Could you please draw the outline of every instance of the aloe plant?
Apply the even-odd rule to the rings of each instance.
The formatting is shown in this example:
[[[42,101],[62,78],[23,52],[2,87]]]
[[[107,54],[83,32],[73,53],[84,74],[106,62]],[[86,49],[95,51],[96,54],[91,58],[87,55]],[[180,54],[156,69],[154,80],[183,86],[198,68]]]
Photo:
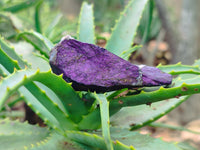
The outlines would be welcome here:
[[[127,89],[98,94],[94,92],[76,91],[72,88],[71,83],[67,83],[62,77],[54,74],[51,70],[47,71],[41,71],[39,65],[37,70],[31,69],[31,65],[15,52],[15,48],[11,46],[3,37],[0,37],[0,77],[0,109],[3,110],[8,98],[17,92],[20,99],[22,98],[31,109],[41,118],[42,118],[47,127],[40,127],[36,125],[31,125],[25,122],[14,121],[7,119],[0,119],[0,149],[31,149],[35,150],[50,149],[56,149],[60,150],[69,149],[86,149],[91,150],[95,149],[122,150],[130,149],[143,150],[141,149],[150,150],[158,149],[167,150],[185,150],[185,148],[176,143],[165,142],[160,139],[155,139],[147,135],[143,135],[136,131],[129,131],[140,128],[153,122],[167,113],[179,105],[188,98],[192,94],[200,93],[200,76],[199,59],[193,66],[178,64],[165,66],[159,65],[158,68],[167,73],[180,76],[174,78],[171,87],[147,88],[140,88],[140,93]],[[120,57],[125,58],[135,49],[131,47],[143,11],[148,0],[131,0],[121,15],[119,20],[116,24],[107,43],[106,48]],[[77,39],[84,42],[91,43],[95,42],[94,22],[92,6],[85,2],[82,5],[77,33]],[[22,38],[31,44],[39,53],[39,58],[48,61],[50,51],[54,45],[50,39],[35,31],[20,31],[17,37]],[[120,96],[125,90],[128,94]],[[53,28],[53,23],[48,29]],[[12,8],[5,8],[6,11]],[[147,106],[151,103],[151,107]],[[41,31],[39,26],[38,31]]]

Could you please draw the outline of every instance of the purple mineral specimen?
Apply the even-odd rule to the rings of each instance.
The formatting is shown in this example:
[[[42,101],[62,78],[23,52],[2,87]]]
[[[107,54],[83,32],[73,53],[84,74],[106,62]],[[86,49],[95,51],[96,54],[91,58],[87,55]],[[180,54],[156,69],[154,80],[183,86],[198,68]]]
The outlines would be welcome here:
[[[171,84],[172,76],[159,70],[158,68],[141,65],[140,66],[134,65],[127,61],[117,56],[103,48],[99,47],[95,45],[81,42],[74,39],[69,36],[66,36],[51,50],[50,55],[50,64],[52,69],[54,73],[59,74],[63,74],[63,78],[68,82],[72,82],[72,86],[75,90],[82,91],[87,91],[87,90],[99,92],[103,92],[116,90],[124,88],[128,88],[148,86],[154,86],[167,85]]]

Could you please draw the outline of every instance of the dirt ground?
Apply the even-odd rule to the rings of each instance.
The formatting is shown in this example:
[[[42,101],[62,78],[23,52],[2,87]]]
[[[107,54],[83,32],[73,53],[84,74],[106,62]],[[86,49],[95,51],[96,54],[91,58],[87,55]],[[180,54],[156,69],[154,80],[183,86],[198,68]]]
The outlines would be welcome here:
[[[186,131],[173,130],[173,129],[158,127],[145,127],[139,130],[143,134],[150,134],[152,137],[159,138],[161,137],[164,141],[171,142],[185,142],[196,148],[198,150],[200,150],[200,120],[195,120],[188,123],[187,125],[183,126],[178,123],[174,121],[171,121],[168,116],[165,116],[163,117],[157,121],[155,122],[158,123],[162,123],[167,124],[172,126],[176,126],[183,127],[192,131],[199,132],[198,134],[193,133]]]

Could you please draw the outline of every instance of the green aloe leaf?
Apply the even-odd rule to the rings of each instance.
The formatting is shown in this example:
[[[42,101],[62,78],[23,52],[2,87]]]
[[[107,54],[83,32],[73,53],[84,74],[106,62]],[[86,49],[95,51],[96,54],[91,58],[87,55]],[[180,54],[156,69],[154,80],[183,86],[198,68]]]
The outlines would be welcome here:
[[[78,39],[79,41],[88,43],[95,44],[94,22],[93,10],[93,6],[88,4],[89,3],[83,2],[81,9],[80,18],[79,18],[78,35]]]
[[[50,98],[52,98],[50,99],[54,101],[53,102],[57,103],[60,109],[65,113],[67,113],[67,112],[64,105],[63,104],[62,100],[54,93],[55,92],[50,89],[50,88],[39,82],[35,82],[35,83],[41,90],[45,91],[47,96]]]
[[[24,66],[29,66],[29,65],[26,61],[22,60],[23,59],[19,56],[18,56],[13,47],[9,46],[7,42],[4,42],[6,41],[2,38],[4,37],[0,37],[0,44],[1,48],[4,52],[5,53],[10,57],[15,60],[18,61],[19,66],[23,69],[26,67]],[[1,59],[4,59],[2,56]]]
[[[26,41],[33,45],[35,48],[36,49],[47,58],[49,57],[49,53],[52,48],[54,47],[53,43],[44,36],[41,34],[37,32],[33,31],[25,31],[21,33],[20,32],[19,37],[23,37]]]
[[[200,76],[196,76],[196,77],[188,79],[185,79],[179,78],[173,83],[175,84],[173,87],[169,88],[164,88],[162,87],[155,91],[149,92],[147,92],[141,91],[140,94],[123,97],[120,97],[110,101],[111,110],[114,109],[120,108],[128,106],[134,106],[144,104],[149,104],[171,98],[178,98],[181,96],[189,95],[199,93],[200,91]]]
[[[0,82],[0,90],[2,91],[0,95],[0,108],[2,108],[4,103],[11,94],[19,88],[24,85],[37,99],[51,114],[55,117],[58,122],[54,127],[58,127],[61,129],[73,129],[77,128],[75,126],[69,118],[68,115],[62,112],[59,107],[58,104],[50,100],[46,94],[45,91],[40,90],[36,85],[31,82],[34,81],[39,81],[43,80],[43,78],[37,70],[37,72],[28,70],[23,70],[21,71],[17,71],[5,78]],[[38,109],[36,113],[37,115],[38,113],[39,117],[42,111],[41,109]],[[28,102],[27,104],[31,107],[32,104]],[[48,84],[48,80],[46,83]],[[39,94],[38,96],[38,92],[40,92]],[[50,120],[51,121],[53,122],[54,121]]]
[[[55,132],[54,132],[47,138],[49,139],[45,139],[44,143],[43,141],[39,143],[32,145],[33,146],[30,148],[28,149],[33,150],[95,150],[89,147],[73,141],[67,138],[62,135],[58,134]]]
[[[156,67],[163,71],[170,74],[174,75],[183,74],[187,74],[185,73],[190,74],[200,74],[200,70],[199,65],[192,66],[188,65],[183,65],[180,63],[176,63],[178,64],[168,65],[162,65],[160,64]]]
[[[137,28],[142,14],[146,4],[147,4],[148,0],[131,0],[124,11],[121,15],[119,20],[116,24],[110,38],[107,43],[106,45],[106,49],[119,56],[124,51],[130,49],[134,39],[134,37],[136,34]]]
[[[140,132],[132,132],[127,129],[121,128],[112,128],[114,127],[110,128],[111,133],[111,137],[113,141],[113,144],[114,150],[152,150],[156,149],[169,150],[184,150],[178,143],[166,142],[165,142],[159,138],[154,138],[148,135],[144,135],[139,133]],[[100,136],[98,136],[102,134],[100,131],[92,132],[92,134],[86,132],[74,131],[69,131],[65,132],[67,137],[77,142],[83,143],[86,145],[93,147],[102,149],[106,149],[106,145],[103,138]]]
[[[42,128],[38,126],[34,125],[34,126],[27,123],[22,123],[18,121],[11,121],[7,119],[3,119],[5,120],[0,120],[0,149],[4,149],[8,150],[19,149],[29,148],[33,146],[32,145],[39,143],[45,140],[49,135],[50,134],[47,128]]]
[[[128,88],[123,88],[125,89],[121,89],[110,93],[107,97],[108,101],[109,100],[113,99],[118,96],[122,93],[128,90]]]
[[[100,136],[96,135],[99,134],[101,134],[101,132],[96,132],[98,134],[94,134],[95,132],[92,134],[91,133],[76,131],[66,131],[65,134],[66,132],[66,137],[67,137],[79,143],[80,143],[84,144],[93,148],[97,148],[99,149],[106,150],[106,145],[104,139]],[[132,147],[134,146],[129,146],[125,145],[122,143],[118,141],[114,141],[112,142],[113,144],[114,150],[136,150]]]
[[[25,114],[24,112],[15,110],[11,110],[13,111],[1,111],[0,114],[0,118],[6,118],[6,117],[11,119],[15,119],[24,118]]]
[[[14,70],[14,68],[19,69],[20,69],[18,62],[19,61],[14,60],[7,55],[1,48],[0,46],[0,64],[10,72],[12,73]]]
[[[141,48],[143,46],[139,45],[137,45],[133,47],[126,51],[126,50],[122,52],[119,56],[124,59],[127,60],[128,60],[132,53]]]
[[[124,107],[118,112],[112,116],[111,115],[110,122],[111,120],[111,125],[121,127],[130,128],[130,126],[132,130],[137,129],[149,124],[149,123],[153,122],[161,117],[165,115],[186,100],[188,96],[183,96],[178,99],[176,98],[159,102],[153,103],[150,105],[145,105],[147,104],[136,106],[128,107]]]
[[[80,130],[92,130],[99,129],[101,127],[101,123],[100,110],[101,109],[97,108],[95,110],[84,116],[83,115],[83,119],[79,122],[78,127]]]
[[[144,25],[144,31],[141,43],[142,45],[146,43],[149,37],[151,26],[153,16],[154,2],[153,0],[149,0],[149,1],[144,11],[141,21]]]
[[[14,13],[15,13],[24,9],[26,9],[33,6],[37,4],[40,0],[25,0],[25,1],[18,3],[12,6],[10,6],[4,5],[6,6],[1,9],[4,11],[8,11]]]
[[[15,86],[18,84],[19,84],[17,88],[23,85],[29,89],[30,88],[34,86],[30,83],[33,81],[37,81],[45,85],[49,88],[61,99],[64,106],[69,115],[69,117],[75,121],[75,122],[79,122],[82,118],[82,114],[83,115],[87,113],[87,109],[85,107],[83,102],[80,98],[75,92],[69,84],[65,82],[61,76],[58,76],[52,73],[50,72],[52,71],[46,72],[39,72],[39,70],[35,72],[36,71],[28,70],[24,70],[13,73],[9,78],[4,78],[11,81],[14,79],[18,81],[19,82],[14,83],[6,82],[7,83],[2,83],[3,88],[5,91],[7,87],[12,87],[16,90],[13,86]],[[5,96],[2,100],[2,104],[3,103],[3,99],[6,100],[8,95],[9,96],[11,92],[9,92],[7,96],[6,95],[3,96]],[[34,91],[31,90],[33,94]],[[51,81],[53,80],[54,82]]]
[[[1,138],[0,145],[0,149],[12,150],[15,149],[27,149],[36,150],[53,149],[60,150],[71,149],[82,150],[86,149],[90,150],[90,148],[86,146],[73,141],[67,138],[62,135],[57,133],[53,130],[49,130],[46,128],[37,126],[39,125],[31,125],[26,122],[23,123],[18,121],[11,121],[7,119],[3,119],[5,120],[0,120],[0,140]]]
[[[132,132],[127,129],[119,128],[111,128],[111,135],[113,140],[117,140],[127,145],[127,146],[132,145],[133,145],[136,150],[185,150],[178,146],[178,143],[174,143],[166,142],[162,140],[159,138],[154,138],[149,135],[145,135],[141,134],[138,132]]]
[[[35,17],[34,15],[35,19],[35,28],[37,32],[42,33],[41,22],[40,16],[42,16],[40,14],[41,8],[43,1],[44,0],[40,0],[37,4],[35,8]]]
[[[31,90],[24,87],[20,87],[19,90],[19,91],[23,97],[27,105],[44,121],[44,123],[53,128],[59,131],[63,131],[63,129],[59,122],[55,116],[55,115],[51,113],[53,112],[48,110],[50,109],[49,108],[54,108],[53,109],[53,110],[58,112],[55,112],[59,115],[64,116],[62,115],[66,113],[61,112],[60,108],[57,108],[56,103],[52,103],[52,100],[51,100],[46,96],[45,95],[41,96],[43,94],[41,94],[42,92],[41,89],[40,89],[36,87],[31,89],[36,90],[38,95],[38,93],[40,94],[38,97],[29,91]],[[40,102],[39,98],[43,97],[42,98],[43,98],[43,101],[48,104],[43,105],[43,102]],[[52,105],[50,107],[48,105]],[[62,120],[61,123],[63,123]],[[67,127],[63,128],[66,129],[66,128]],[[39,93],[40,91],[41,93]],[[65,120],[64,121],[65,123]]]
[[[49,38],[53,37],[52,36],[52,34],[56,26],[57,26],[61,19],[63,15],[61,14],[57,14],[59,15],[55,15],[57,16],[55,17],[47,28],[45,32],[45,35]]]
[[[17,16],[8,12],[0,12],[0,26],[1,30],[0,31],[0,35],[6,38],[6,39],[10,39],[16,36],[17,35],[17,31],[22,28],[22,23]]]
[[[199,134],[200,136],[200,132],[191,130],[181,126],[176,126],[163,123],[159,122],[155,122],[153,123],[152,123],[148,126],[159,128],[166,128],[174,130],[184,131],[189,132],[195,134]]]
[[[105,141],[107,149],[112,150],[113,150],[113,147],[112,142],[110,136],[110,127],[109,112],[109,103],[106,98],[105,95],[100,94],[100,95],[95,94],[96,98],[98,101],[100,105],[101,122],[102,128],[102,135]]]

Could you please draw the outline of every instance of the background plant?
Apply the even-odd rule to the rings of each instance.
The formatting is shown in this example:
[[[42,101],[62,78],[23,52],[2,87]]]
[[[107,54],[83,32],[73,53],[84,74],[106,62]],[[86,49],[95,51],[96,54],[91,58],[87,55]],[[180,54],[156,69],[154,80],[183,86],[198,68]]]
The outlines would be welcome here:
[[[26,103],[44,122],[47,126],[43,128],[35,125],[2,119],[0,122],[0,128],[1,136],[0,145],[2,149],[11,149],[15,148],[22,149],[83,149],[142,149],[170,149],[174,150],[187,149],[187,145],[165,142],[160,139],[155,139],[147,135],[143,135],[136,131],[131,131],[142,127],[153,122],[167,113],[179,105],[191,95],[200,92],[199,73],[200,75],[199,60],[193,66],[178,64],[165,66],[159,65],[157,67],[164,71],[173,75],[180,75],[173,80],[171,87],[146,88],[139,89],[139,93],[135,91],[126,89],[100,94],[88,92],[78,92],[74,91],[70,84],[65,82],[62,77],[54,74],[49,70],[48,59],[50,51],[56,41],[50,33],[54,29],[56,34],[56,26],[60,17],[59,14],[46,30],[46,35],[43,31],[40,15],[40,9],[42,1],[34,1],[27,6],[27,0],[26,4],[20,3],[13,6],[3,8],[3,13],[6,17],[5,11],[9,11],[13,13],[13,8],[33,7],[35,10],[35,31],[28,30],[23,31],[18,28],[13,28],[14,35],[5,37],[9,39],[16,36],[20,39],[24,39],[34,47],[36,55],[42,60],[43,65],[35,63],[31,65],[15,52],[14,48],[2,36],[0,39],[0,74],[2,78],[0,82],[0,104],[1,112],[7,112],[7,107],[16,103],[22,98]],[[136,48],[132,46],[139,22],[144,9],[149,0],[131,0],[116,23],[111,35],[106,44],[106,49],[127,60],[130,55]],[[95,44],[95,36],[93,14],[93,6],[87,3],[83,3],[81,10],[76,38],[81,41]],[[127,94],[120,96],[125,90]],[[7,101],[10,96],[11,100]],[[62,30],[66,30],[63,26]]]

